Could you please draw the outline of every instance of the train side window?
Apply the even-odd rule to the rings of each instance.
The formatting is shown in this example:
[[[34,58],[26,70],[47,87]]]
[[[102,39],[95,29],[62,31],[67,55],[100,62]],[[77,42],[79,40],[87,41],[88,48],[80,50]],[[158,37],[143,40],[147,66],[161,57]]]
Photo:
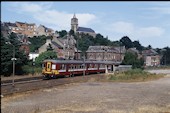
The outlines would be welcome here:
[[[52,69],[56,69],[56,65],[54,64],[52,64]]]
[[[89,68],[92,68],[92,64],[89,64]]]
[[[66,68],[65,64],[61,64],[63,65],[60,65],[60,69],[63,70]]]

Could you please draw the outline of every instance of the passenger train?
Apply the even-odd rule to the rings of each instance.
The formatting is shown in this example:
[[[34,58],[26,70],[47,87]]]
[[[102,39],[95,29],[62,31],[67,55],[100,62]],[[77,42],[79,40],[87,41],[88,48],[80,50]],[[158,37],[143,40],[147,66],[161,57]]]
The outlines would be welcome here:
[[[115,65],[119,65],[120,63],[121,62],[107,61],[88,61],[72,60],[56,60],[48,59],[43,61],[43,68],[42,73],[44,77],[45,78],[49,79],[51,78],[55,78],[60,75],[67,76],[67,77],[76,75],[85,74],[83,75],[94,73],[104,73],[106,70],[106,66],[108,70],[108,71],[112,71],[113,70],[113,66]]]

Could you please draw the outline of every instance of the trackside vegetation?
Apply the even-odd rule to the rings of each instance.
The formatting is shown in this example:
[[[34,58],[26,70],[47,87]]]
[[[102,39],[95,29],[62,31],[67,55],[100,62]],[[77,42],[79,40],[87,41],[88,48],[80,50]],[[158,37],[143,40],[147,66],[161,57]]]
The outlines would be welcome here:
[[[129,82],[134,82],[147,81],[162,78],[160,77],[164,77],[164,75],[162,74],[153,74],[145,71],[141,69],[132,69],[124,72],[122,72],[111,74],[108,75],[109,80],[114,81],[119,81],[124,82],[122,81]]]

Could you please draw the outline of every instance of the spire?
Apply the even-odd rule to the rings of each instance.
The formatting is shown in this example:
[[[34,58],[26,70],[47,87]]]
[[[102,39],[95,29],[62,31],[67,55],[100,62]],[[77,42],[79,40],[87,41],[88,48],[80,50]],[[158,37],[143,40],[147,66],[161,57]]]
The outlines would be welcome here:
[[[73,18],[76,18],[75,12]]]

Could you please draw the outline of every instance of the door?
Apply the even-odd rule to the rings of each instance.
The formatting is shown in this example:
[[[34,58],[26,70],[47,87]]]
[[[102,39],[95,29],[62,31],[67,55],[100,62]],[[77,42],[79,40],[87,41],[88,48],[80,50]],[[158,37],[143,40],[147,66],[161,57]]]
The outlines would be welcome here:
[[[51,71],[51,62],[47,62],[47,71]]]

